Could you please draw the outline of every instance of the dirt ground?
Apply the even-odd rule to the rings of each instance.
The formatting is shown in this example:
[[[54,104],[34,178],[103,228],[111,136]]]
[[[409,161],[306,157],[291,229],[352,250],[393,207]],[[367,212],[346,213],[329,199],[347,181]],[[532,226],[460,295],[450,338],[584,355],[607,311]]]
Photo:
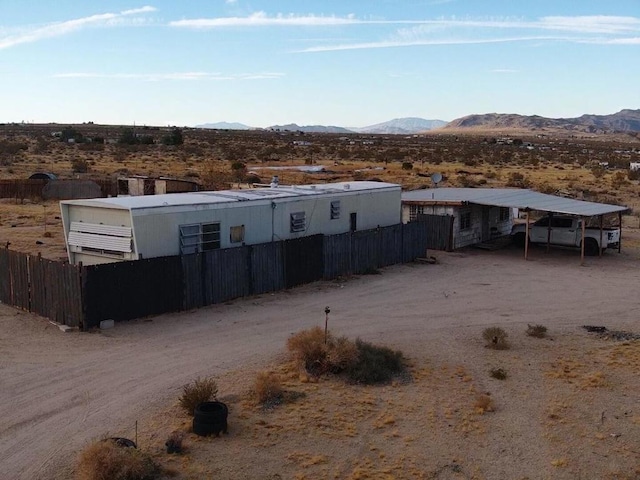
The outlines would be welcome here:
[[[91,440],[104,435],[136,437],[141,448],[150,452],[179,479],[385,479],[640,479],[640,341],[619,341],[587,333],[581,325],[603,325],[611,329],[640,333],[637,297],[640,274],[640,249],[628,247],[620,254],[608,251],[603,258],[591,258],[581,267],[577,251],[533,249],[526,263],[518,250],[435,253],[438,264],[410,264],[383,269],[380,275],[354,277],[341,282],[320,282],[288,291],[244,299],[195,311],[124,323],[100,333],[63,333],[44,319],[0,305],[0,477],[8,479],[70,479],[78,451]],[[297,331],[324,323],[324,306],[331,306],[329,326],[333,333],[401,349],[410,361],[411,381],[376,387],[349,386],[332,377],[308,384],[284,360],[286,338]],[[189,420],[176,406],[182,384],[207,374],[217,377],[221,399],[230,406],[229,435],[203,439],[188,433],[185,454],[170,456],[163,452],[164,441],[173,429],[189,429]],[[268,368],[280,374],[286,389],[300,394],[296,401],[267,411],[255,405],[248,393],[257,372]],[[508,332],[511,349],[500,351],[484,348],[482,329],[498,325]],[[548,326],[549,338],[538,339],[524,335],[528,324]],[[480,394],[490,395],[494,412],[477,408]],[[506,370],[505,381],[490,377],[492,367]]]

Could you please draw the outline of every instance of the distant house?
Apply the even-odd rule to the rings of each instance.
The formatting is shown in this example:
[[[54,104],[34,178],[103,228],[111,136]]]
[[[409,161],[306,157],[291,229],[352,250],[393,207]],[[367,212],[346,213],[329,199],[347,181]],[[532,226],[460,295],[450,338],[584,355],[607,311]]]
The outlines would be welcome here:
[[[117,179],[118,196],[156,195],[174,193],[194,192],[199,190],[199,184],[193,181],[161,177],[155,178],[144,176],[134,176],[132,177],[123,177]]]
[[[639,171],[640,169],[640,162],[630,162],[629,169],[631,171]]]

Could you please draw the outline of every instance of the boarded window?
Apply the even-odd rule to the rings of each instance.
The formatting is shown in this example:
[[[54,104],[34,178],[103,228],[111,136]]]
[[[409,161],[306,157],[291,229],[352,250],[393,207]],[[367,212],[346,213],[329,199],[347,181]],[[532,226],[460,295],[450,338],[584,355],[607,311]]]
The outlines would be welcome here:
[[[244,242],[245,232],[245,226],[243,225],[239,225],[241,226],[236,226],[230,227],[230,242],[233,243],[239,243]]]
[[[510,216],[510,212],[508,207],[500,207],[499,212],[499,221],[505,221],[509,220]]]
[[[332,220],[335,219],[339,219],[340,217],[340,209],[341,211],[340,201],[333,201],[331,202],[330,213],[330,217]]]
[[[191,254],[220,248],[220,223],[210,223],[208,224],[200,224],[182,225],[179,227],[180,237],[180,250],[181,254]]]
[[[460,230],[467,230],[471,228],[471,211],[462,211],[460,215]]]
[[[418,216],[424,214],[424,206],[420,205],[410,205],[409,208],[409,221],[413,221],[417,220]]]
[[[306,229],[306,216],[305,212],[297,212],[290,215],[290,229],[291,233],[302,232]]]

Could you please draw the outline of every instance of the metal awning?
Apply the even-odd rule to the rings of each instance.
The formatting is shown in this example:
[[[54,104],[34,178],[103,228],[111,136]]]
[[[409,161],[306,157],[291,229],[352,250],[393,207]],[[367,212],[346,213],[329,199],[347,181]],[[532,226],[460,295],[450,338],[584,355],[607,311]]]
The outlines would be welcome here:
[[[622,213],[628,211],[629,207],[578,200],[541,193],[526,189],[457,188],[432,188],[402,193],[402,201],[408,203],[431,205],[446,204],[475,204],[489,206],[508,207],[528,211],[533,210],[565,214],[586,217],[596,216],[613,213]]]

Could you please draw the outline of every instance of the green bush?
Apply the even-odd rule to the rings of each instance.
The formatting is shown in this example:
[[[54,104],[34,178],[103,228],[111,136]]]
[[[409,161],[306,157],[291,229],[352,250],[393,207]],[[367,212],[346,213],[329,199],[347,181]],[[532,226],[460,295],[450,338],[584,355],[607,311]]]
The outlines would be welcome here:
[[[394,351],[386,347],[379,346],[357,339],[355,343],[358,351],[358,360],[346,369],[346,373],[349,380],[354,383],[369,384],[383,383],[391,380],[393,376],[404,371],[405,367],[404,358],[400,351]]]

